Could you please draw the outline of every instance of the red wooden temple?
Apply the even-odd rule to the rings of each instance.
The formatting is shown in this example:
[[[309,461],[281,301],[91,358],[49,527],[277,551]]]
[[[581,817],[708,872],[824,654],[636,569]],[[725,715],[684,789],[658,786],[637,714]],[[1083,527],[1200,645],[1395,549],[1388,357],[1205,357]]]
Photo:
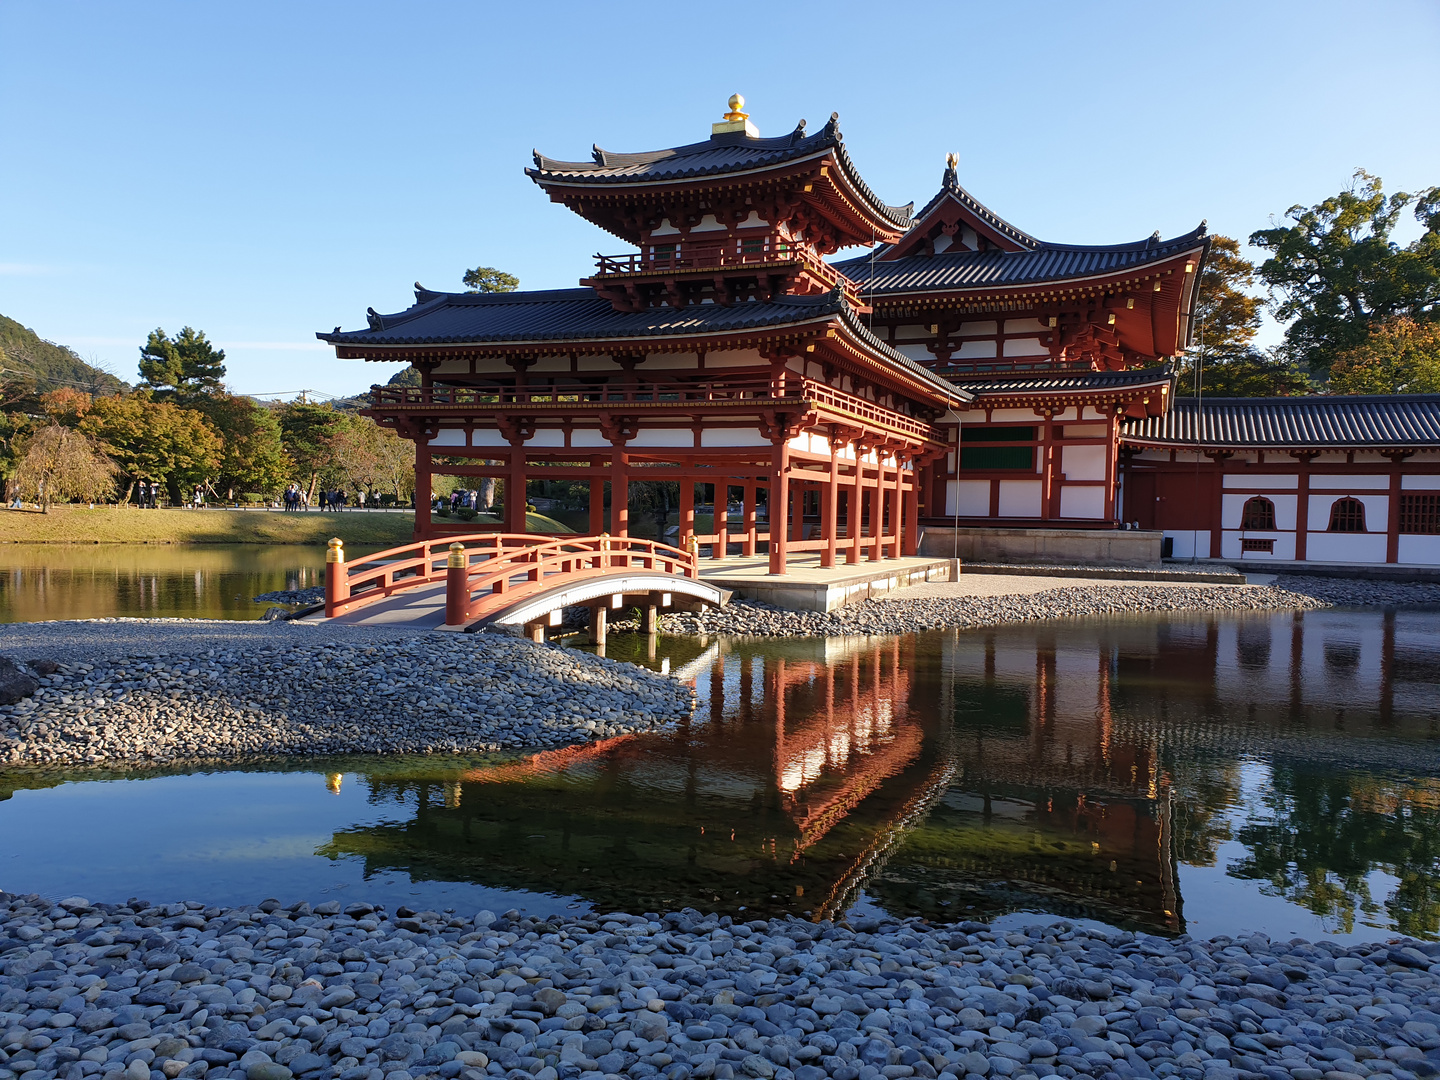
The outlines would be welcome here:
[[[536,155],[528,174],[544,193],[635,249],[601,257],[576,289],[487,294],[416,291],[415,305],[392,316],[369,312],[367,329],[318,335],[344,357],[416,365],[421,387],[373,387],[369,414],[417,444],[417,539],[474,527],[431,520],[429,504],[433,476],[496,477],[517,495],[533,480],[588,481],[591,532],[629,535],[628,485],[642,480],[679,481],[680,542],[693,538],[717,556],[768,552],[770,573],[784,574],[788,554],[818,551],[823,567],[914,554],[922,525],[956,524],[1111,530],[1132,519],[1166,530],[1201,555],[1282,554],[1298,546],[1277,533],[1279,545],[1229,538],[1246,527],[1216,482],[1201,492],[1168,480],[1162,466],[1220,453],[1237,460],[1248,452],[1243,431],[1218,451],[1196,432],[1172,434],[1175,354],[1187,347],[1207,242],[1205,225],[1181,236],[1100,247],[1042,242],[1001,218],[959,185],[952,154],[939,191],[920,211],[885,204],[864,184],[846,149],[834,115],[820,130],[761,138],[736,100],[706,141],[645,153],[595,152],[578,163]],[[1403,454],[1433,471],[1440,437],[1440,399],[1423,400],[1430,427],[1401,426],[1394,446],[1374,408],[1364,407],[1375,453]],[[1320,418],[1323,399],[1310,399],[1323,438],[1277,448],[1311,455],[1371,450]],[[714,526],[696,534],[696,485],[713,492]],[[525,499],[506,498],[504,532],[525,532]],[[1389,514],[1389,561],[1410,552],[1392,535],[1407,528]],[[1135,472],[1139,500],[1124,501],[1126,472]],[[856,246],[870,249],[857,258],[827,259]],[[1440,511],[1427,514],[1425,528],[1440,533]],[[1337,557],[1368,560],[1354,544]],[[1164,507],[1189,507],[1171,523]]]

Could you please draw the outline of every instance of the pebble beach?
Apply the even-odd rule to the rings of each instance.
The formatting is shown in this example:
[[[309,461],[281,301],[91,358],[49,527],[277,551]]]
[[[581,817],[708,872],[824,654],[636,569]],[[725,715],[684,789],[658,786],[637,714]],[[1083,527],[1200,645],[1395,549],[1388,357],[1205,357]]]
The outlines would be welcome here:
[[[1407,1080],[1440,1074],[1440,945],[1403,942],[1357,946],[1250,938],[1201,941],[1081,928],[1062,922],[1006,932],[970,922],[948,927],[873,919],[836,924],[783,920],[742,922],[697,912],[540,919],[486,911],[458,913],[270,901],[230,910],[193,903],[112,905],[0,893],[0,1080],[193,1080],[422,1080],[623,1080],[886,1080],[984,1077],[1224,1080],[1353,1080],[1383,1074]]]

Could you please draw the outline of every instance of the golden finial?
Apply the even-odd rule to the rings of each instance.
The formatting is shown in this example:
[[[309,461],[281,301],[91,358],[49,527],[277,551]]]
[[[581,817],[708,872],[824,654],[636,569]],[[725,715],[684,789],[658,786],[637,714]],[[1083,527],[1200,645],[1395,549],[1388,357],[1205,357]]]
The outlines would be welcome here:
[[[729,111],[723,114],[723,122],[712,124],[712,135],[735,133],[742,133],[752,138],[758,137],[759,133],[755,126],[749,120],[749,114],[742,111],[745,104],[745,98],[738,93],[731,96],[728,101]]]
[[[946,154],[946,163],[948,168],[952,170],[956,169],[958,165],[958,154],[954,152],[951,152]]]
[[[725,114],[723,118],[727,121],[735,122],[748,119],[748,114],[741,111],[744,107],[745,101],[744,97],[738,93],[732,95],[729,99],[728,103],[730,111]]]

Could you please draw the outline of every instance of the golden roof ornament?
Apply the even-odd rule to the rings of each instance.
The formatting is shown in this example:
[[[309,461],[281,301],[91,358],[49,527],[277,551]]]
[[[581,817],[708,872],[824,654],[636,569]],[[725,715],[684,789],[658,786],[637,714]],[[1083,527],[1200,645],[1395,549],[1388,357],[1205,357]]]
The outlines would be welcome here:
[[[745,98],[736,92],[728,100],[729,111],[723,114],[723,122],[712,124],[712,136],[730,133],[741,133],[754,139],[759,136],[758,128],[749,121],[749,114],[742,111],[745,104]]]

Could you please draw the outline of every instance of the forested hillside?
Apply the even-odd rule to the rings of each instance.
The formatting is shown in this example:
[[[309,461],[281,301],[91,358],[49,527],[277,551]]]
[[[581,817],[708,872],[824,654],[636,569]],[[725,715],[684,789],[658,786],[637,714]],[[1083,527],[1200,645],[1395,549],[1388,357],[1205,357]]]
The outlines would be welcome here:
[[[43,340],[31,330],[10,318],[0,315],[0,362],[6,370],[0,378],[7,382],[32,376],[39,393],[63,387],[70,387],[98,395],[116,393],[127,388],[126,384],[114,376],[87,363],[72,349]]]

